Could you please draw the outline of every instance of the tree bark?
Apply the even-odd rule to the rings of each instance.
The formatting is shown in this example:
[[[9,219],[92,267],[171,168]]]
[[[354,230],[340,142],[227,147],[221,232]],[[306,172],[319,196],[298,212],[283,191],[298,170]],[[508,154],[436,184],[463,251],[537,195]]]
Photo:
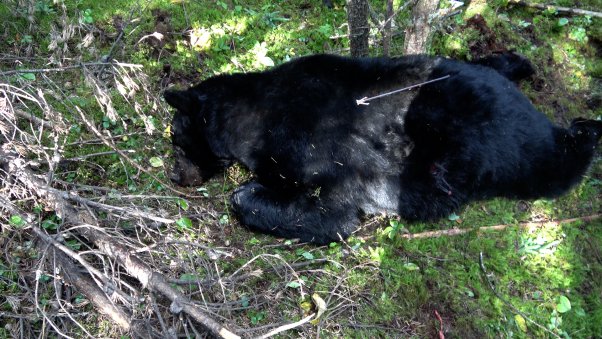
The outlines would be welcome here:
[[[412,10],[412,23],[406,27],[406,31],[404,45],[404,54],[425,54],[428,50],[428,43],[432,28],[430,24],[429,16],[437,11],[439,0],[418,0]]]
[[[386,7],[387,5],[386,12],[386,19],[383,29],[383,56],[389,56],[389,50],[391,38],[391,24],[392,18],[394,14],[393,9],[393,0],[387,0]]]
[[[363,57],[368,55],[368,47],[369,29],[368,18],[369,6],[367,0],[348,0],[347,5],[347,9],[349,32],[351,57]]]

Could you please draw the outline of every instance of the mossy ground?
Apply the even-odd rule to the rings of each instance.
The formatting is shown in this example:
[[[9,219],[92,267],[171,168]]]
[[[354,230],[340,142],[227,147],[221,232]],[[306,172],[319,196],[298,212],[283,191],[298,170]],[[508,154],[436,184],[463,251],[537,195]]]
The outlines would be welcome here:
[[[585,181],[561,199],[528,202],[499,199],[474,203],[439,223],[412,223],[375,216],[348,242],[324,247],[299,244],[249,232],[228,215],[227,194],[250,175],[237,165],[196,191],[209,197],[186,202],[201,212],[193,215],[174,200],[170,213],[188,217],[193,223],[169,230],[169,238],[200,242],[212,247],[233,249],[234,254],[214,262],[223,277],[232,273],[258,255],[257,268],[324,258],[328,261],[301,269],[299,277],[272,273],[249,277],[239,288],[228,293],[222,301],[240,304],[231,314],[239,326],[255,327],[282,320],[298,320],[313,307],[310,296],[314,292],[328,303],[325,314],[301,334],[318,332],[325,337],[434,337],[441,326],[446,337],[542,337],[551,335],[525,319],[523,315],[557,335],[578,338],[602,337],[602,222],[573,223],[528,229],[517,227],[521,222],[575,218],[601,213],[602,163],[598,155]],[[186,86],[215,74],[261,70],[298,56],[323,52],[347,54],[345,1],[337,0],[329,10],[318,0],[273,1],[117,1],[58,1],[34,1],[33,21],[27,21],[27,9],[9,1],[0,5],[2,70],[42,67],[48,62],[76,60],[80,62],[98,61],[114,47],[112,57],[122,62],[142,64],[151,91],[158,94],[168,86]],[[532,60],[537,72],[533,79],[520,86],[540,110],[561,125],[576,117],[600,118],[602,114],[602,19],[529,9],[498,1],[473,0],[461,13],[438,23],[430,53],[470,60],[502,49],[515,50]],[[164,166],[149,167],[159,179],[165,179],[170,160],[169,113],[166,108],[152,109],[151,123],[157,131],[151,138],[144,133],[145,122],[114,88],[110,93],[119,116],[112,121],[100,108],[79,71],[48,75],[75,104],[85,109],[98,128],[122,137],[116,138],[118,148],[136,151],[130,157],[145,167],[154,156],[163,160]],[[165,194],[165,188],[151,177],[138,171],[115,154],[95,157],[93,162],[74,162],[56,172],[59,180],[109,188],[116,192],[138,194]],[[16,271],[22,262],[39,256],[25,238],[20,249],[0,261],[0,309],[14,310],[9,298],[20,294]],[[511,226],[501,230],[410,240],[400,234],[456,228],[474,228],[500,224]],[[70,120],[69,142],[92,138],[68,104],[48,95],[48,102]],[[66,158],[111,150],[99,143],[64,147]],[[43,76],[18,75],[0,79],[18,86],[45,86]],[[77,27],[76,33],[53,49],[50,32],[69,25]],[[602,10],[595,0],[558,0],[555,5]],[[96,315],[83,321],[99,336],[115,334],[106,320],[96,327]],[[184,261],[208,260],[206,250],[201,249],[174,254]],[[204,272],[166,272],[177,279],[206,278]],[[391,54],[401,51],[403,34],[394,35]],[[408,13],[401,13],[393,32],[402,32],[400,25],[407,23]],[[371,1],[376,13],[383,12],[384,1]],[[372,55],[380,55],[379,39],[373,40]],[[89,32],[92,40],[88,46],[78,46]],[[563,296],[570,300],[571,310],[562,309]],[[269,293],[284,282],[286,286],[278,295]],[[106,195],[107,202],[120,200],[118,196]],[[147,35],[161,32],[161,40]],[[118,32],[128,22],[123,37]],[[0,327],[0,335],[10,333]]]

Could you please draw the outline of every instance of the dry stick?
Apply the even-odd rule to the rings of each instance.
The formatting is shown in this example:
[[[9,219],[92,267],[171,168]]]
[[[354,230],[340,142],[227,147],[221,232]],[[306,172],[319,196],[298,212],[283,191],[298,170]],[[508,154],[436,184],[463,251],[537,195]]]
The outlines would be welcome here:
[[[127,208],[105,204],[86,199],[77,195],[67,192],[59,190],[52,188],[44,188],[52,194],[61,197],[62,199],[75,201],[81,204],[97,208],[112,212],[117,211],[125,213],[131,216],[138,217],[166,224],[171,224],[176,221],[173,219],[169,219],[141,212],[137,210],[131,210]]]
[[[129,320],[129,316],[122,310],[116,306],[108,299],[104,293],[90,277],[78,273],[75,266],[66,256],[68,255],[80,262],[89,272],[99,276],[106,284],[106,278],[97,270],[90,265],[77,254],[53,239],[35,226],[27,225],[29,229],[32,229],[39,239],[45,243],[59,249],[63,252],[55,251],[55,255],[63,269],[63,273],[67,281],[75,286],[77,290],[84,294],[100,312],[106,315],[124,330],[128,331],[132,328]],[[24,220],[31,222],[31,217],[24,214],[15,208],[11,208],[11,214],[25,216]],[[4,205],[10,207],[10,202],[0,196],[0,201]]]
[[[550,5],[531,3],[521,0],[511,0],[508,2],[512,3],[527,7],[534,8],[542,10],[548,10],[548,9],[563,13],[567,13],[579,15],[585,15],[594,17],[598,17],[602,18],[602,13],[600,12],[591,11],[587,10],[564,7]]]
[[[0,72],[0,76],[5,76],[14,74],[29,73],[39,73],[60,72],[68,70],[91,66],[97,66],[118,65],[123,67],[134,68],[141,68],[144,66],[139,64],[134,64],[114,62],[92,62],[88,63],[83,63],[76,65],[66,66],[53,68],[31,69],[20,69],[2,72]]]
[[[95,229],[93,216],[90,212],[78,210],[67,202],[61,195],[55,194],[57,190],[49,189],[26,168],[24,159],[14,158],[9,159],[9,173],[26,186],[29,191],[46,200],[49,205],[67,222],[88,226],[83,232],[86,237],[96,244],[98,248],[106,254],[115,259],[125,268],[128,273],[138,279],[143,286],[163,294],[171,300],[173,308],[182,310],[199,323],[206,327],[213,335],[223,338],[239,338],[239,337],[205,314],[199,309],[182,293],[172,288],[162,274],[155,272],[145,263],[133,254],[124,246],[118,243],[114,239],[103,234]]]
[[[191,302],[189,298],[177,290],[173,289],[163,275],[158,272],[153,272],[151,268],[145,263],[134,255],[124,246],[115,242],[113,239],[109,239],[95,231],[89,231],[87,235],[99,248],[100,250],[119,261],[125,268],[128,273],[140,281],[144,287],[161,293],[173,302],[170,309],[176,310],[180,309],[190,316],[196,321],[204,326],[214,335],[223,338],[241,338],[227,329],[213,319],[209,317]]]
[[[483,231],[502,230],[507,228],[516,227],[529,229],[543,226],[554,227],[563,224],[578,221],[590,222],[598,219],[602,217],[602,214],[595,214],[595,215],[573,218],[556,221],[538,222],[526,222],[516,225],[500,224],[502,225],[486,226],[477,228],[476,231],[482,232]],[[474,231],[476,229],[451,229],[447,230],[431,231],[414,234],[404,234],[400,236],[408,239],[423,238],[432,238],[444,236],[452,236],[464,234]]]
[[[62,273],[67,281],[75,286],[78,291],[85,295],[88,300],[103,314],[107,316],[115,322],[122,329],[129,332],[133,327],[126,312],[114,305],[105,294],[90,277],[80,274],[74,264],[60,251],[54,251],[59,265],[63,268]],[[37,230],[37,226],[31,229]]]
[[[282,332],[298,327],[306,323],[312,319],[315,315],[316,314],[312,314],[304,318],[299,321],[281,326],[263,335],[258,337],[258,339],[261,339],[268,338]]]
[[[17,116],[28,120],[34,124],[38,126],[42,126],[46,128],[51,130],[54,128],[54,124],[52,122],[39,118],[33,114],[27,113],[18,109],[13,109],[15,116]]]
[[[92,275],[98,278],[104,285],[114,289],[115,292],[121,299],[131,301],[131,298],[122,291],[115,286],[102,272],[95,268],[77,253],[72,250],[66,246],[60,243],[48,235],[43,232],[40,228],[30,225],[30,227],[35,234],[42,240],[46,243],[53,246],[58,249],[66,255],[75,260],[83,267]]]
[[[484,277],[487,282],[488,286],[494,295],[513,311],[531,323],[542,329],[553,337],[556,338],[560,338],[560,336],[538,323],[533,320],[524,313],[518,309],[508,301],[501,296],[495,289],[492,283],[489,279],[487,275],[487,271],[484,265],[483,252],[479,252],[479,259],[480,267],[484,276]]]

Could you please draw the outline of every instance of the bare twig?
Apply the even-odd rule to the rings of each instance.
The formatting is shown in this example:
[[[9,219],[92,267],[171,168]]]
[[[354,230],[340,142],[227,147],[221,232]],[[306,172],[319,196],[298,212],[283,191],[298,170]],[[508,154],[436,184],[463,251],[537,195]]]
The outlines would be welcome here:
[[[159,292],[172,301],[172,306],[169,308],[176,313],[180,310],[186,313],[199,323],[206,327],[212,334],[221,338],[241,338],[229,330],[209,317],[194,304],[181,292],[173,288],[161,273],[155,272],[145,263],[134,255],[126,248],[113,240],[93,230],[87,233],[88,237],[105,253],[114,258],[122,264],[128,273],[136,278],[147,288]]]
[[[526,222],[516,225],[500,224],[502,225],[487,226],[481,227],[476,229],[478,232],[487,231],[493,231],[502,230],[508,228],[516,227],[528,229],[540,227],[555,227],[559,225],[579,221],[589,222],[601,218],[602,214],[595,214],[595,215],[573,218],[556,221],[540,222]],[[447,230],[431,231],[414,234],[404,234],[400,236],[408,239],[425,238],[432,238],[444,236],[452,236],[464,234],[471,232],[475,230],[471,228],[461,229],[454,228],[454,229]]]
[[[271,337],[279,333],[298,327],[310,321],[315,315],[316,314],[312,314],[296,322],[284,325],[274,329],[267,333],[263,335],[258,337],[258,339],[262,339]]]
[[[527,7],[534,8],[542,10],[553,10],[557,12],[574,14],[579,15],[583,15],[602,18],[602,12],[599,12],[581,9],[564,7],[543,4],[533,3],[527,2],[523,0],[510,0],[509,3],[511,3]]]
[[[223,338],[240,338],[238,336],[208,316],[195,305],[181,292],[172,288],[163,275],[152,270],[150,266],[130,252],[127,248],[119,243],[113,238],[99,232],[94,224],[95,218],[90,211],[82,211],[69,204],[64,195],[56,194],[58,190],[50,189],[40,180],[33,175],[25,165],[25,161],[9,154],[3,153],[1,158],[7,158],[9,173],[27,187],[29,191],[41,198],[67,222],[77,224],[90,225],[83,230],[83,235],[92,241],[100,250],[120,263],[128,273],[137,279],[145,287],[162,294],[172,301],[172,308],[176,313],[183,311],[205,327],[213,335]],[[59,332],[58,328],[54,329]]]
[[[134,64],[115,62],[92,62],[88,63],[84,63],[76,65],[66,66],[53,68],[31,69],[20,69],[2,72],[0,72],[0,76],[6,76],[15,74],[30,73],[40,73],[57,72],[61,72],[73,69],[76,69],[84,67],[98,66],[117,65],[122,67],[131,68],[141,68],[144,66],[139,64]]]
[[[49,121],[42,119],[41,119],[34,115],[17,109],[12,110],[14,111],[15,115],[28,120],[30,121],[34,124],[49,129],[53,129],[54,127],[53,123]]]
[[[102,313],[109,317],[116,324],[125,331],[131,330],[132,326],[130,322],[130,317],[121,309],[116,306],[95,283],[90,277],[80,274],[75,266],[65,255],[58,251],[54,251],[55,255],[59,264],[63,268],[62,272],[65,278],[69,283],[73,284],[80,293],[84,294],[89,301]],[[38,229],[35,227],[31,229]]]

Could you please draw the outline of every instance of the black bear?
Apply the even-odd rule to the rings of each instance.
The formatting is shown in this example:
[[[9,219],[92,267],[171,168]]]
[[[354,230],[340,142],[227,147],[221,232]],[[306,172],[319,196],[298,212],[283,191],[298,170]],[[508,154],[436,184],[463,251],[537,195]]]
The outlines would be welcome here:
[[[187,90],[165,92],[165,100],[177,110],[172,123],[175,164],[171,180],[180,185],[198,185],[234,160],[240,162],[254,173],[254,178],[236,190],[231,197],[232,208],[242,224],[260,232],[322,244],[346,238],[356,229],[363,214],[394,213],[408,220],[427,220],[447,216],[471,200],[500,196],[524,199],[558,196],[578,182],[589,166],[602,131],[602,121],[575,119],[567,129],[556,126],[533,107],[512,81],[532,74],[530,63],[516,54],[506,53],[467,63],[439,57],[415,56],[358,59],[329,55],[318,55],[302,57],[264,72],[214,76]]]

